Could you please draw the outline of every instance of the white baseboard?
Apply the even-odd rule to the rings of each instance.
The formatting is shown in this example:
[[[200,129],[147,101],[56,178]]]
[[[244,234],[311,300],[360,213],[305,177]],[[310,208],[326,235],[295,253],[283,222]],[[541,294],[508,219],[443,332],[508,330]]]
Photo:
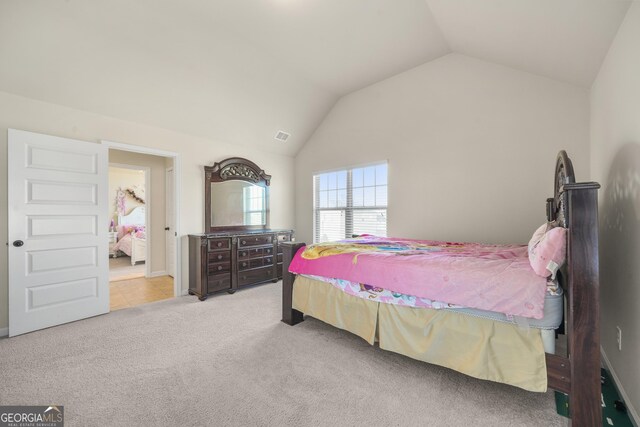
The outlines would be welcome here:
[[[640,420],[638,413],[633,406],[618,377],[609,360],[605,352],[601,345],[601,354],[602,358],[614,381],[614,385],[619,395],[623,400],[626,406],[629,417],[632,423],[635,427],[639,427],[638,423]]]
[[[165,271],[157,271],[155,272],[151,272],[149,276],[151,278],[163,276],[166,276],[167,274],[167,272]]]
[[[188,290],[184,289],[181,292],[181,296],[187,296],[188,294]]]
[[[9,328],[7,327],[3,328],[0,328],[0,337],[4,337],[8,336],[9,332]]]

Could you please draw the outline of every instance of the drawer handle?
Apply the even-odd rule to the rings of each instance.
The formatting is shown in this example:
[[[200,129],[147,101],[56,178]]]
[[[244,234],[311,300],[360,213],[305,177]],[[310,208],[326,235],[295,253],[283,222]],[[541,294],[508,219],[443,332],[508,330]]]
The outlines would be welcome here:
[[[242,252],[242,255],[243,257],[247,255],[247,253],[246,252]]]
[[[259,242],[259,238],[255,238],[256,243],[258,240]]]
[[[241,244],[245,245],[243,244],[246,244],[246,242],[247,241],[243,240],[242,239]]]
[[[223,269],[223,267],[222,266],[218,266],[218,268],[217,268],[219,271]]]
[[[222,255],[218,255],[217,259],[218,257],[218,260],[221,260],[223,258]]]
[[[246,267],[247,265],[246,261],[245,263],[244,261],[242,264],[243,267]]]
[[[222,242],[218,242],[217,245],[217,247],[221,247],[222,246]]]

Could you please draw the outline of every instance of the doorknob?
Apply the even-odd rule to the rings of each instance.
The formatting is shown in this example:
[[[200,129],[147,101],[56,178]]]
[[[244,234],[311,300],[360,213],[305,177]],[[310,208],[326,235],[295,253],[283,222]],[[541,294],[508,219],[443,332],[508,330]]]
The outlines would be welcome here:
[[[24,242],[21,240],[17,240],[13,242],[13,246],[16,247],[20,247],[24,245]]]
[[[165,227],[164,229],[165,231],[169,231],[170,229],[170,227]]]

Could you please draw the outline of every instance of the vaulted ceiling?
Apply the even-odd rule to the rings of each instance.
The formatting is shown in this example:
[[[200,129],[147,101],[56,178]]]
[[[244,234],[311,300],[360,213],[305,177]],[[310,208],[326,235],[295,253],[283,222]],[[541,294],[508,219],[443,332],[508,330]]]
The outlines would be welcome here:
[[[631,2],[615,0],[426,0],[450,47],[454,51],[578,85],[589,87],[595,78],[599,69]]]
[[[229,142],[292,155],[298,151],[340,96],[451,52],[457,52],[578,85],[590,86],[631,1],[613,0],[135,0],[0,0],[0,90],[88,111]],[[285,144],[272,139],[279,129],[293,134]]]

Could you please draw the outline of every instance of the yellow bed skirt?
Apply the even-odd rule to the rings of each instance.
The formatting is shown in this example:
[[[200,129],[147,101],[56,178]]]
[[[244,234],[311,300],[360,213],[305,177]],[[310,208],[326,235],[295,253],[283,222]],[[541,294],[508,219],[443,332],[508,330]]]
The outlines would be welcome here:
[[[447,311],[408,307],[371,301],[347,294],[328,283],[299,276],[295,280],[293,296],[293,308],[338,328],[346,330],[362,338],[373,345],[377,338],[380,348],[419,360],[449,368],[476,378],[505,383],[531,391],[542,392],[547,391],[547,378],[545,354],[539,329],[523,329],[514,325]]]

